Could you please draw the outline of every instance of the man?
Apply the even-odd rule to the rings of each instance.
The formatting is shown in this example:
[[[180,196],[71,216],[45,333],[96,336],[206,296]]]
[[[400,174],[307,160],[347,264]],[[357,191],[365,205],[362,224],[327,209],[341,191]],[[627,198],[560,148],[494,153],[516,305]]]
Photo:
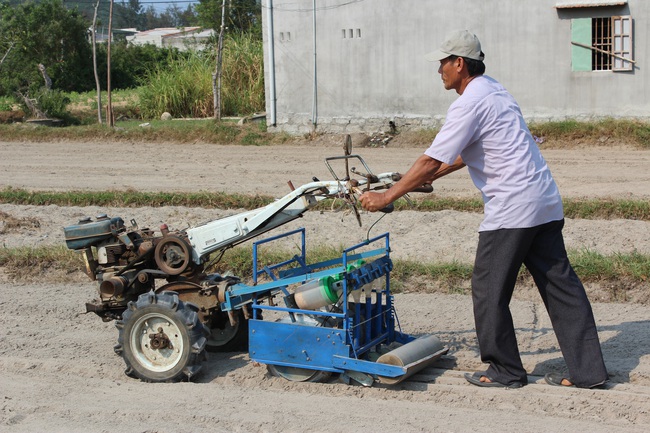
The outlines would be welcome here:
[[[476,386],[518,388],[527,384],[527,373],[521,362],[509,305],[519,269],[523,263],[532,275],[548,312],[570,374],[548,373],[544,378],[550,385],[592,388],[604,384],[608,379],[591,307],[582,284],[569,263],[562,235],[564,220],[562,202],[557,187],[513,97],[495,80],[485,75],[484,57],[478,37],[465,30],[451,33],[439,49],[427,56],[427,60],[441,62],[438,70],[445,88],[455,90],[460,96],[449,108],[444,125],[429,148],[415,162],[403,178],[384,193],[366,192],[359,198],[363,208],[369,211],[378,211],[415,188],[466,166],[475,185],[481,191],[484,201],[484,218],[479,229],[479,239],[472,279],[472,289],[475,324],[482,361],[489,364],[487,371],[464,375],[468,381]]]

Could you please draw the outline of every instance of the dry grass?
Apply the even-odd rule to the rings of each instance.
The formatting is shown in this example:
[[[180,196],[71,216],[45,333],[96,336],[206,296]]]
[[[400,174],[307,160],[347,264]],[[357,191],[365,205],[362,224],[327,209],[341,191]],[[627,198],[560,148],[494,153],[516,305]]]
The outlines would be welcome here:
[[[6,233],[17,232],[24,228],[36,228],[40,227],[40,222],[37,218],[29,217],[21,218],[17,218],[2,211],[0,211],[0,234]]]

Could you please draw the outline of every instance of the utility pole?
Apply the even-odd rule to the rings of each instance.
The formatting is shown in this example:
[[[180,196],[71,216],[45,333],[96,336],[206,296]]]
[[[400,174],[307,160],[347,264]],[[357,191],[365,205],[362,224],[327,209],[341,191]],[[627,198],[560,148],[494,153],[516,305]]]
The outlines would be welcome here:
[[[223,40],[225,28],[225,22],[226,0],[222,0],[221,24],[218,41],[217,54],[217,62],[214,73],[212,77],[213,93],[214,117],[217,120],[221,121],[221,89],[222,67],[222,62]]]
[[[110,0],[109,17],[108,33],[107,52],[107,123],[110,127],[114,127],[114,120],[112,107],[111,90],[111,53],[112,31],[112,26],[113,8],[114,0]]]
[[[316,0],[313,0],[313,62],[314,62],[313,66],[314,70],[313,77],[313,99],[312,116],[312,120],[313,130],[315,131],[317,126],[318,118],[317,88],[317,66],[316,29]]]

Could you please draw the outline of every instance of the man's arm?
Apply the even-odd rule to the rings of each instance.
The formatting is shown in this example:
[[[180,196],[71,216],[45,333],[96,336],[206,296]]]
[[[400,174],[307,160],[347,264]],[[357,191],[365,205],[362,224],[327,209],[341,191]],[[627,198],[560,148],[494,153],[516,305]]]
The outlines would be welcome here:
[[[441,162],[441,167],[437,170],[435,174],[429,183],[439,178],[465,167],[465,165],[461,157],[459,155],[455,162],[450,165]]]
[[[384,193],[368,192],[362,194],[359,200],[364,209],[373,212],[384,208],[399,198],[416,188],[424,184],[429,184],[437,179],[461,168],[465,165],[460,156],[457,159],[453,164],[449,165],[441,162],[426,155],[421,155],[402,178]]]

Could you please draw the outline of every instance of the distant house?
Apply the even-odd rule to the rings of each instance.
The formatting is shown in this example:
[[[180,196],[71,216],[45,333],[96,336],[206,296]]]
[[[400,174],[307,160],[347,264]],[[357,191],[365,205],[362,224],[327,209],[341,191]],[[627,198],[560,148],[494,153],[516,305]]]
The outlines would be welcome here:
[[[159,28],[138,32],[125,38],[130,44],[139,45],[151,44],[160,47],[175,47],[182,51],[190,49],[204,49],[210,38],[214,37],[214,30],[211,29],[205,30],[200,27],[185,27],[183,28]]]
[[[448,106],[458,96],[453,92],[445,91],[437,74],[438,65],[424,60],[424,55],[437,47],[451,30],[466,28],[477,34],[482,43],[488,75],[500,81],[517,99],[527,120],[595,119],[604,117],[650,119],[650,48],[650,0],[494,0],[468,1],[424,0],[262,0],[267,125],[292,133],[312,130],[350,132],[388,130],[391,120],[397,128],[437,127],[443,122]]]
[[[112,41],[125,40],[128,36],[132,36],[138,32],[136,28],[126,28],[122,29],[112,29]],[[108,40],[108,27],[103,26],[96,28],[95,37],[97,43],[106,43]],[[90,35],[92,31],[92,27],[88,29],[89,33],[89,42],[91,39]]]

